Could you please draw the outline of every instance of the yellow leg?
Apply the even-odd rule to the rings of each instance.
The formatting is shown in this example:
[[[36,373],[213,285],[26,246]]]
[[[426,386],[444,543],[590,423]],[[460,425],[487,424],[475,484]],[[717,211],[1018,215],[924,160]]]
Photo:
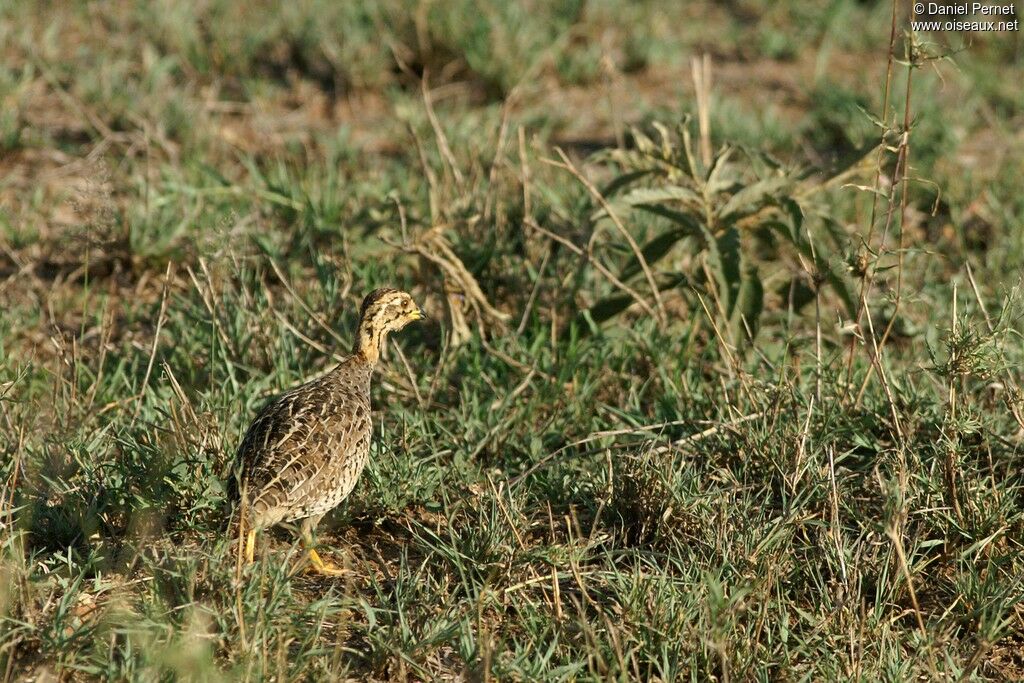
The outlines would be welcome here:
[[[245,557],[246,563],[252,563],[254,559],[256,529],[251,529],[247,532],[245,547]]]

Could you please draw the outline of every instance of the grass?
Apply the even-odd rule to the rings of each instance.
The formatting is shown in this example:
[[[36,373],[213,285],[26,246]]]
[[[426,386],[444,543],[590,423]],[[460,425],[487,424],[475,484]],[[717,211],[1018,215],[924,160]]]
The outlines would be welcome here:
[[[884,107],[891,5],[835,0],[813,11],[803,3],[512,3],[333,3],[311,0],[294,5],[79,3],[41,11],[0,3],[0,668],[4,679],[663,680],[1010,680],[1024,678],[1024,649],[1020,247],[1024,242],[1022,84],[1006,77],[1023,60],[1016,35],[929,36],[896,35],[889,107]],[[224,485],[242,432],[267,398],[325,369],[347,351],[361,294],[381,284],[408,288],[435,319],[394,338],[373,390],[375,437],[370,464],[354,493],[321,527],[323,550],[354,570],[342,581],[294,573],[301,552],[286,529],[269,533],[255,564],[238,573]],[[710,54],[710,81],[695,84],[690,58]]]

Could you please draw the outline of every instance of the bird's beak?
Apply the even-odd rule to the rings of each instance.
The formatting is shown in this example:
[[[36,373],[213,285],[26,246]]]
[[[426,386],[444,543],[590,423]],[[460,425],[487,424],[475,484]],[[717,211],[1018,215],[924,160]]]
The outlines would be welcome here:
[[[417,306],[417,310],[415,314],[413,320],[417,321],[428,320],[427,316],[421,306]]]

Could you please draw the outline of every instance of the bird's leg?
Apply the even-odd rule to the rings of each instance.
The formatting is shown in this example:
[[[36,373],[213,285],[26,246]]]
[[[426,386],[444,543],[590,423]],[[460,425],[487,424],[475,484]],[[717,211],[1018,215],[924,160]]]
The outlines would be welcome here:
[[[240,506],[238,522],[238,538],[240,545],[243,534],[245,535],[244,554],[244,558],[245,564],[252,564],[254,560],[255,544],[255,540],[257,529],[256,519],[250,515],[249,504],[247,492],[247,483],[244,481],[239,482],[236,480],[240,487]]]
[[[254,559],[256,528],[252,528],[247,531],[245,546],[245,560],[247,564],[251,564]]]
[[[322,517],[322,516],[311,517],[304,520],[301,526],[300,533],[303,544],[307,550],[308,556],[312,571],[329,576],[340,576],[345,574],[347,570],[329,561],[324,561],[316,551],[313,536],[313,531]]]

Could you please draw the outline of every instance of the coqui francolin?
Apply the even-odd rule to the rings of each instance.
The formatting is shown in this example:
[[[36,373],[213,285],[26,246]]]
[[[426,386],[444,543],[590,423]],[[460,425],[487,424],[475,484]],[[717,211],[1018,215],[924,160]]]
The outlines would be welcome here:
[[[313,534],[322,517],[348,497],[368,461],[371,433],[370,382],[386,336],[426,317],[407,292],[382,287],[364,298],[352,354],[326,375],[289,390],[265,407],[251,423],[238,450],[237,498],[244,537],[244,554],[247,564],[253,561],[257,532],[277,524],[301,520],[300,534],[313,570],[336,576],[344,570],[322,559],[314,548]]]

